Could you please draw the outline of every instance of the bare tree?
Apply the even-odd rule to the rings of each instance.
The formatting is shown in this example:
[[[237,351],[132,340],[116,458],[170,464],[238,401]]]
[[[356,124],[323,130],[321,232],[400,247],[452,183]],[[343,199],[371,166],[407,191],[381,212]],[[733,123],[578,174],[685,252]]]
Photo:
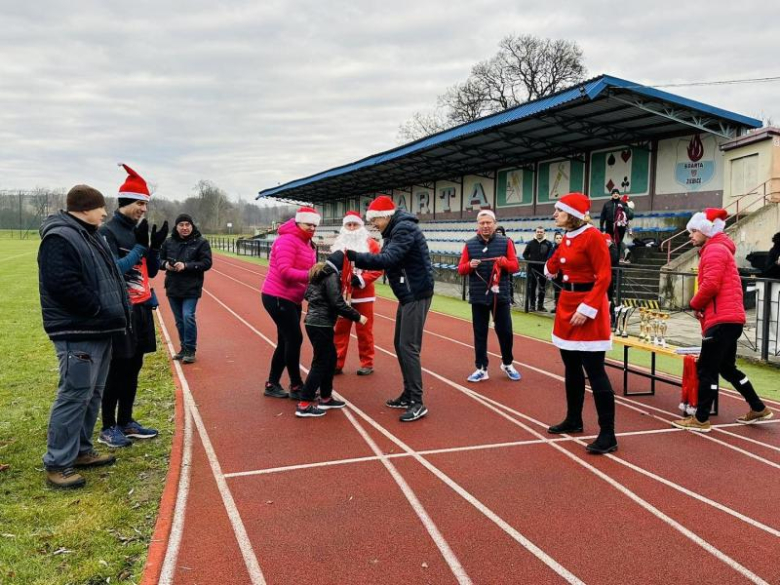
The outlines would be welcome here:
[[[582,80],[586,73],[582,51],[574,41],[545,39],[530,35],[510,35],[501,40],[497,55],[473,66],[470,76],[464,83],[454,85],[438,98],[438,109],[432,114],[416,113],[399,128],[399,141],[415,140],[453,126],[478,119],[485,115],[502,111],[528,101],[545,97]]]

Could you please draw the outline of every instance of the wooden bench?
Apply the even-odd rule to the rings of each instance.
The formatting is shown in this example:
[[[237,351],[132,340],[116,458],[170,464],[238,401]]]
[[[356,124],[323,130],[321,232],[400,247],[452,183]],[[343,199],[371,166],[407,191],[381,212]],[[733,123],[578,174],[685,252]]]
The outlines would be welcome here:
[[[676,353],[677,347],[673,346],[664,347],[643,341],[634,336],[624,337],[613,335],[613,343],[623,346],[623,365],[607,361],[606,365],[623,370],[623,396],[646,396],[655,395],[655,385],[657,381],[665,383],[682,388],[682,379],[675,379],[668,376],[658,375],[656,368],[656,355],[660,354],[683,359],[684,355]],[[632,367],[629,362],[629,351],[633,348],[651,352],[651,363],[650,372]],[[650,391],[638,392],[629,392],[628,377],[629,373],[650,379]],[[718,415],[718,394],[716,391],[711,414]]]

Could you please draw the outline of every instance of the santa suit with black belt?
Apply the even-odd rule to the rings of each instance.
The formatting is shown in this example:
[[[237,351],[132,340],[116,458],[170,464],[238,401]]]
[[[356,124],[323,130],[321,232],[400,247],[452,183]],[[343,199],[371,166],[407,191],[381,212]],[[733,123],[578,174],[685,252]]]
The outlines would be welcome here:
[[[352,273],[356,278],[352,280],[351,297],[348,301],[359,313],[367,318],[366,324],[355,323],[356,333],[358,340],[358,351],[361,368],[372,368],[375,354],[373,331],[375,291],[374,282],[383,275],[381,271],[364,270],[352,267]],[[369,236],[363,225],[363,219],[355,212],[348,212],[344,219],[344,223],[353,222],[362,224],[359,232],[365,236],[365,244],[360,246],[344,245],[344,237],[346,228],[342,228],[342,233],[333,245],[332,249],[352,249],[358,252],[369,252],[376,255],[382,250],[377,241]],[[339,317],[334,329],[334,341],[337,352],[337,370],[343,370],[350,339],[350,334],[353,322],[351,320]]]
[[[612,348],[609,303],[607,293],[611,280],[611,265],[608,247],[601,233],[588,223],[566,233],[563,240],[545,266],[545,274],[551,279],[561,274],[562,287],[554,322],[552,341],[560,349],[565,368],[565,381],[567,404],[567,416],[563,422],[548,429],[552,433],[583,432],[582,410],[584,401],[586,372],[592,389],[599,417],[600,434],[595,442],[587,446],[588,451],[599,453],[611,452],[617,448],[614,432],[614,395],[604,367],[605,353]],[[587,217],[591,202],[584,194],[572,193],[561,198],[556,204],[556,209],[583,220]],[[573,325],[570,320],[576,313],[586,317],[584,324]]]

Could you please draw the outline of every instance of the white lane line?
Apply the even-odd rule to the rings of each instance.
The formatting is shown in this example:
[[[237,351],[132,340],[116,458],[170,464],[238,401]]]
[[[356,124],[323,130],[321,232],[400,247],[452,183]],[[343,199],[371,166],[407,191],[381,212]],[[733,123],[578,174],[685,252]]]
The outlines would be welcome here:
[[[349,411],[345,409],[344,414],[379,459],[396,482],[439,549],[458,582],[465,585],[473,583],[453,551],[430,517],[412,489],[383,452]]]
[[[733,569],[755,583],[766,583],[763,579],[669,516],[620,483],[557,444],[548,440],[551,446],[578,464],[590,471],[652,514]],[[680,492],[690,496],[697,495],[696,499],[709,504],[756,527],[764,527],[770,531],[774,529],[693,492],[675,484],[639,467],[613,456],[612,459],[638,471],[641,470],[646,477],[660,480],[666,486],[678,488]],[[425,372],[478,401],[540,439],[547,439],[525,424],[511,418],[500,410],[481,399],[481,395],[426,368],[422,368]],[[395,354],[376,345],[376,349],[395,358]],[[561,380],[562,378],[532,367],[530,368]],[[228,278],[252,288],[238,280],[226,275]],[[373,423],[374,427],[380,429],[379,424]],[[533,422],[545,426],[539,421]],[[524,418],[531,419],[524,415],[520,415]],[[355,406],[350,406],[357,410]]]
[[[190,488],[193,434],[193,423],[191,413],[187,407],[183,404],[184,416],[184,427],[183,450],[180,476],[169,539],[158,584],[169,585],[173,583],[175,574],[177,560],[183,535],[187,504]],[[155,312],[170,356],[172,356],[175,351],[167,329],[159,312]],[[180,365],[178,361],[174,361],[174,367],[184,393],[184,387],[188,384]]]
[[[457,557],[414,493],[397,470],[386,458],[380,459],[408,501],[442,555],[458,582],[464,585],[469,585],[471,581]],[[254,327],[204,287],[203,291],[210,296],[226,310],[272,347],[277,347],[274,342]],[[382,454],[376,445],[359,425],[356,425],[354,419],[350,419],[355,428],[376,455]],[[301,370],[308,374],[308,369],[302,366]]]
[[[744,402],[744,398],[735,390],[721,387],[720,390],[722,395],[738,401]],[[221,261],[232,267],[240,269],[265,278],[266,273],[251,269],[222,259]],[[546,340],[533,337],[519,333],[513,332],[513,336],[523,339],[534,341],[555,347],[551,341]],[[466,323],[471,325],[471,321],[460,317],[432,310],[428,312]],[[780,400],[761,397],[763,402],[780,407]],[[391,304],[397,304],[397,301],[386,297],[376,297]],[[383,315],[380,315],[375,312],[375,315],[392,321],[394,318]],[[609,358],[611,362],[622,363],[617,360]],[[637,365],[646,372],[650,370]],[[221,272],[219,272],[229,278],[233,278]],[[496,354],[490,354],[500,357]]]
[[[29,251],[31,252],[26,252],[21,254],[17,254],[17,255],[0,258],[0,262],[4,262],[16,259],[22,257],[30,255],[35,253],[35,251]]]
[[[176,362],[177,371],[181,379],[183,393],[187,410],[193,418],[196,425],[215,480],[243,558],[251,581],[255,585],[265,585],[266,581],[258,563],[257,558],[229,488],[222,473],[221,468],[204,424],[201,418],[198,408],[182,370],[180,364]],[[160,320],[166,341],[169,345],[169,350],[172,350],[172,344],[166,328],[164,322]],[[175,558],[169,562],[175,565]]]

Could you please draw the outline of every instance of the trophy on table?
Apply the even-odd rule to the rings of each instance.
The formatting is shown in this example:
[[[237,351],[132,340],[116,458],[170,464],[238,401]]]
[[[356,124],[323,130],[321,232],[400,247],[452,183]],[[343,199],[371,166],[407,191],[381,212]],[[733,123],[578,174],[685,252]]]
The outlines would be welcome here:
[[[660,346],[660,313],[651,312],[651,322],[652,330],[651,341],[653,345]]]
[[[639,309],[640,313],[640,323],[639,327],[640,331],[639,340],[641,341],[645,341],[648,339],[649,335],[648,321],[649,317],[648,312],[646,308],[643,307]]]
[[[668,329],[668,321],[671,316],[667,313],[661,313],[660,316],[659,333],[660,331],[660,343],[663,348],[667,348],[666,336]]]
[[[633,312],[634,308],[627,306],[621,306],[617,318],[617,332],[620,337],[627,338],[628,336],[627,327],[630,316]]]

